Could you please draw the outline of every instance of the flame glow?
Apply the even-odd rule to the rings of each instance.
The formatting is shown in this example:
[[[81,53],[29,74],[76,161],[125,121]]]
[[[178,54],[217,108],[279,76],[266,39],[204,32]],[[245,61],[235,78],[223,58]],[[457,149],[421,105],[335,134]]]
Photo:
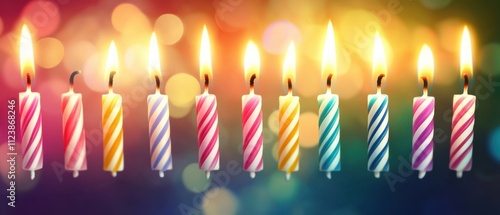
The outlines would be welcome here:
[[[161,79],[162,76],[161,73],[160,61],[158,44],[156,34],[153,32],[151,36],[150,42],[148,64],[148,69],[149,73],[154,80],[155,75],[156,76],[157,76]]]
[[[106,72],[107,74],[106,79],[109,74],[110,73],[114,71],[114,72],[118,72],[118,57],[116,48],[114,40],[113,42],[112,40],[109,48],[108,55],[108,56],[106,64]]]
[[[283,69],[283,82],[287,87],[288,85],[288,79],[290,79],[293,85],[295,82],[295,73],[296,67],[295,69],[296,61],[295,46],[293,42],[289,45],[289,46],[285,57]]]
[[[329,75],[336,76],[337,68],[336,53],[335,40],[333,27],[331,21],[329,21],[327,29],[324,47],[323,51],[322,62],[322,80],[326,81]]]
[[[429,85],[432,81],[434,72],[434,64],[433,55],[431,50],[428,45],[424,44],[421,50],[418,62],[418,78],[419,82],[422,82],[422,78],[427,78]]]
[[[248,83],[252,75],[254,75],[258,78],[259,77],[260,63],[259,51],[256,45],[253,41],[250,41],[247,46],[246,53],[245,51],[244,65],[245,79]]]
[[[382,40],[378,32],[377,33],[375,39],[373,51],[372,73],[372,79],[376,81],[378,77],[383,74],[383,75],[387,76],[387,72],[386,59],[383,45]]]
[[[472,61],[472,54],[471,41],[468,29],[467,27],[464,27],[461,44],[461,64],[460,62],[461,75],[462,79],[464,75],[467,75],[469,79],[471,79],[473,74]]]
[[[201,40],[200,55],[200,76],[201,80],[204,80],[204,75],[208,75],[209,79],[212,80],[212,67],[211,56],[210,43],[208,34],[206,26],[204,26]]]
[[[24,79],[27,74],[31,74],[30,75],[33,80],[35,72],[34,66],[33,47],[31,35],[29,30],[25,23],[22,27],[20,39],[20,65],[21,75]]]

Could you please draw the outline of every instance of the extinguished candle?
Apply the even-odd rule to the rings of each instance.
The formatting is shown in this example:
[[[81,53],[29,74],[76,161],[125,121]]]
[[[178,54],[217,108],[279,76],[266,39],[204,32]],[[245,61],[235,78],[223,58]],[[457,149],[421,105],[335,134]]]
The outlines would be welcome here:
[[[326,80],[326,93],[318,96],[319,118],[319,170],[326,172],[326,175],[330,180],[332,171],[341,171],[340,152],[340,136],[339,113],[339,99],[338,95],[331,92],[333,78],[336,73],[336,61],[335,42],[333,28],[331,20],[328,25],[325,43],[323,51],[322,74],[323,79]]]
[[[260,61],[257,47],[253,42],[249,42],[245,56],[245,76],[248,81],[249,78],[250,88],[250,93],[242,96],[242,116],[243,138],[243,164],[243,170],[250,172],[251,179],[255,177],[255,172],[260,172],[263,168],[263,149],[262,108],[262,96],[254,94],[254,87],[255,81],[258,77],[259,73],[259,67]]]
[[[381,39],[377,32],[375,40],[373,56],[373,69],[372,73],[376,78],[377,93],[368,95],[368,170],[374,172],[374,176],[379,179],[380,173],[389,171],[389,164],[388,160],[389,156],[389,148],[388,141],[389,137],[388,112],[388,96],[381,93],[382,80],[386,75],[387,71],[383,46]]]
[[[300,108],[299,97],[292,94],[293,88],[293,83],[295,79],[295,47],[292,41],[289,47],[285,59],[283,73],[283,82],[286,84],[288,93],[286,96],[279,96],[279,118],[278,149],[278,167],[280,171],[286,172],[286,180],[289,180],[291,173],[299,170],[299,120]]]
[[[153,32],[150,42],[149,65],[149,72],[154,78],[156,86],[156,93],[149,95],[147,99],[149,128],[150,146],[151,166],[152,170],[158,170],[160,177],[164,177],[164,171],[171,170],[173,167],[172,162],[171,147],[170,126],[168,100],[168,96],[160,93],[160,80],[161,74],[159,54],[156,36]]]
[[[116,177],[118,171],[123,171],[124,167],[123,140],[123,119],[122,98],[120,95],[113,92],[113,80],[114,76],[118,70],[118,66],[116,48],[113,40],[110,47],[106,70],[109,71],[108,94],[102,95],[102,119],[104,158],[103,167],[105,171],[110,171],[113,177]]]
[[[428,95],[428,88],[429,84],[432,80],[434,67],[433,56],[430,48],[426,45],[424,45],[420,54],[418,65],[418,79],[422,80],[423,88],[423,95],[420,97],[415,97],[413,101],[412,147],[412,168],[419,172],[417,176],[421,179],[425,176],[426,172],[431,171],[433,167],[433,148],[434,120],[435,98]]]
[[[63,134],[65,165],[65,169],[69,171],[73,171],[73,177],[78,177],[80,171],[87,170],[86,147],[83,112],[82,95],[79,93],[75,93],[73,89],[74,77],[81,72],[75,70],[70,77],[70,87],[69,91],[61,95],[62,107],[62,114]]]
[[[201,42],[200,63],[200,74],[201,78],[204,82],[204,93],[195,97],[196,105],[196,111],[198,138],[198,153],[199,169],[205,171],[207,179],[210,177],[210,172],[219,169],[219,138],[218,117],[216,96],[208,92],[209,89],[210,77],[212,73],[210,51],[210,47],[207,29],[204,25]]]
[[[33,55],[33,48],[31,36],[29,30],[26,25],[23,25],[20,40],[20,53],[21,75],[22,77],[26,76],[26,91],[19,94],[20,108],[19,106],[20,120],[20,131],[23,157],[22,164],[24,170],[30,171],[31,179],[33,180],[35,176],[35,171],[43,168],[43,150],[42,127],[42,121],[40,99],[40,94],[36,92],[31,91],[32,80],[31,80],[35,73]]]
[[[464,171],[470,171],[472,167],[473,141],[475,117],[475,110],[476,96],[468,94],[469,83],[469,79],[471,79],[473,74],[472,65],[472,55],[470,37],[467,27],[465,27],[463,33],[461,47],[461,76],[464,80],[463,89],[463,94],[454,95],[453,100],[452,132],[451,137],[450,162],[449,168],[455,171],[458,178],[462,177]]]

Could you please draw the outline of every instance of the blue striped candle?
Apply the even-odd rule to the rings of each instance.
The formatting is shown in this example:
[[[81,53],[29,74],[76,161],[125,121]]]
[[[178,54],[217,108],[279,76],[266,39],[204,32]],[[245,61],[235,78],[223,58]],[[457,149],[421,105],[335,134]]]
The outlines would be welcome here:
[[[168,96],[157,93],[148,96],[147,102],[148,106],[149,131],[150,143],[151,165],[152,170],[158,170],[160,177],[164,176],[164,171],[172,169],[171,142],[170,133],[169,108],[168,107]]]
[[[380,177],[380,172],[385,172],[389,171],[389,165],[388,161],[389,153],[388,139],[389,135],[388,118],[388,96],[385,94],[376,93],[378,94],[374,94],[368,95],[368,170],[374,172],[375,177],[378,178]]]
[[[328,90],[327,93],[318,96],[319,114],[319,130],[320,134],[319,147],[319,167],[320,171],[325,171],[328,178],[331,179],[331,171],[341,171],[340,154],[340,145],[339,141],[340,131],[339,120],[338,95],[330,93]]]

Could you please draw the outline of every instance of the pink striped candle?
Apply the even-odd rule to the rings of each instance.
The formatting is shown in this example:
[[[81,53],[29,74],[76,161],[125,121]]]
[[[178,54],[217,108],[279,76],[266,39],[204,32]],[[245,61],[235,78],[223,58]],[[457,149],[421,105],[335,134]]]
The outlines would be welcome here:
[[[210,77],[212,74],[210,51],[210,47],[207,29],[204,25],[201,43],[200,66],[200,71],[201,79],[204,80],[204,87],[205,89],[203,94],[196,96],[196,110],[198,138],[198,154],[199,168],[204,171],[205,171],[207,179],[210,177],[210,172],[219,169],[219,140],[218,117],[216,96],[208,92]]]
[[[65,169],[69,171],[73,171],[73,177],[78,177],[80,171],[87,170],[86,149],[86,145],[83,115],[82,95],[73,91],[74,76],[75,76],[81,72],[75,70],[70,77],[70,87],[69,91],[61,95],[62,105],[63,139],[64,143],[65,165]]]
[[[255,79],[257,79],[259,72],[259,65],[260,63],[258,50],[256,46],[253,42],[249,42],[245,56],[245,75],[246,79],[249,79],[250,85],[250,93],[242,96],[242,116],[243,138],[243,151],[244,155],[243,160],[243,170],[250,172],[251,179],[255,177],[255,172],[260,172],[263,168],[263,153],[262,114],[262,99],[260,95],[254,94],[254,87]]]
[[[31,36],[29,30],[26,25],[23,25],[20,40],[20,53],[21,75],[23,78],[25,74],[26,76],[27,85],[26,92],[19,93],[20,109],[19,108],[20,118],[20,132],[21,138],[23,159],[22,161],[23,169],[31,172],[31,179],[33,180],[35,176],[35,171],[43,168],[43,155],[42,122],[40,100],[40,94],[36,92],[31,92],[31,76],[34,76],[35,72],[34,67],[33,52],[33,48]]]
[[[474,113],[475,113],[476,96],[468,94],[469,78],[472,78],[473,73],[472,66],[471,45],[469,33],[467,27],[465,27],[463,32],[461,52],[461,75],[464,79],[464,85],[463,94],[454,95],[453,100],[452,132],[451,137],[450,162],[449,167],[452,170],[456,171],[457,178],[461,178],[464,171],[470,171],[472,167],[473,137],[473,129],[475,121]]]

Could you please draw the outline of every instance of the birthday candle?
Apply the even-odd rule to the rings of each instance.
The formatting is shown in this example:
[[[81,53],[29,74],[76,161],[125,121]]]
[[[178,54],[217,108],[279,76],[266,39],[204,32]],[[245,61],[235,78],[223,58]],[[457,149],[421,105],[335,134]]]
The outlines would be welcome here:
[[[69,91],[61,95],[62,105],[63,139],[64,143],[65,165],[65,169],[69,171],[73,171],[73,177],[78,177],[79,171],[87,170],[86,146],[83,115],[82,94],[73,92],[74,77],[81,72],[75,70],[70,77],[70,87]]]
[[[339,99],[337,94],[332,94],[331,89],[331,83],[336,71],[336,58],[334,33],[331,20],[328,25],[325,43],[323,51],[322,72],[323,79],[327,81],[327,88],[326,93],[318,96],[319,118],[319,131],[320,135],[319,144],[319,170],[324,171],[329,179],[331,178],[331,171],[341,171],[340,154],[340,147],[339,138],[340,134],[339,117]]]
[[[469,79],[471,79],[473,74],[472,65],[472,55],[470,37],[467,27],[465,27],[463,32],[461,48],[461,75],[464,79],[464,85],[463,94],[454,95],[453,100],[452,132],[451,137],[450,162],[449,167],[451,170],[455,170],[458,178],[462,178],[463,171],[470,171],[472,166],[473,136],[473,129],[475,121],[474,113],[475,113],[476,96],[468,94],[469,83]]]
[[[385,94],[381,94],[382,79],[386,76],[387,71],[384,51],[381,39],[378,33],[376,35],[373,54],[373,76],[376,76],[377,82],[377,93],[368,95],[368,170],[374,172],[374,176],[379,179],[380,175],[380,172],[384,172],[389,171],[389,165],[388,161],[389,153],[388,137],[389,139],[388,112],[388,96]]]
[[[42,123],[40,100],[40,94],[36,92],[31,92],[31,78],[34,77],[35,72],[34,67],[33,52],[33,48],[31,36],[29,30],[25,24],[22,28],[20,40],[20,54],[21,76],[26,75],[27,87],[25,92],[19,93],[20,109],[19,108],[20,118],[20,134],[21,136],[23,160],[22,161],[23,169],[30,171],[32,181],[35,176],[35,171],[43,168],[43,156]]]
[[[219,135],[218,122],[217,103],[215,95],[208,93],[210,79],[212,74],[210,51],[210,47],[207,29],[204,25],[201,43],[200,64],[200,75],[202,80],[204,80],[204,93],[195,97],[196,105],[197,128],[198,132],[198,150],[199,168],[206,172],[206,177],[210,178],[210,171],[217,170],[219,169]]]
[[[124,167],[123,140],[123,121],[122,98],[120,95],[113,93],[113,78],[118,70],[118,64],[116,48],[113,40],[110,46],[106,69],[109,73],[109,83],[108,85],[109,89],[108,94],[102,95],[102,119],[104,158],[103,167],[105,171],[110,171],[113,177],[116,177],[118,171],[123,171]]]
[[[279,96],[279,128],[278,139],[279,137],[278,145],[279,149],[278,154],[278,167],[280,171],[286,171],[286,180],[290,180],[290,173],[299,170],[299,120],[300,108],[299,97],[291,95],[293,90],[292,85],[295,80],[295,47],[292,41],[289,47],[285,59],[283,73],[283,81],[287,84],[288,94],[285,96]]]
[[[412,168],[420,172],[418,176],[420,179],[424,177],[427,171],[431,171],[433,166],[433,145],[434,123],[434,111],[435,101],[434,97],[428,96],[428,85],[432,80],[434,65],[432,53],[430,49],[427,45],[424,45],[420,54],[418,65],[418,79],[423,81],[423,96],[414,98],[413,103],[413,119],[412,136],[413,134],[412,143]]]
[[[170,132],[169,110],[168,105],[168,96],[160,93],[160,83],[161,73],[159,55],[157,41],[155,33],[153,33],[150,42],[149,65],[149,73],[154,77],[156,85],[156,93],[148,96],[147,100],[150,144],[151,166],[152,170],[158,170],[160,177],[164,177],[164,171],[172,169],[171,143]]]
[[[243,169],[250,172],[251,179],[255,177],[255,172],[261,171],[263,168],[263,153],[262,114],[262,99],[260,95],[254,94],[254,83],[259,74],[259,66],[260,62],[259,55],[256,45],[252,42],[249,42],[245,56],[245,77],[250,83],[250,94],[242,96],[242,116],[243,138],[243,149],[244,155],[243,164]]]

